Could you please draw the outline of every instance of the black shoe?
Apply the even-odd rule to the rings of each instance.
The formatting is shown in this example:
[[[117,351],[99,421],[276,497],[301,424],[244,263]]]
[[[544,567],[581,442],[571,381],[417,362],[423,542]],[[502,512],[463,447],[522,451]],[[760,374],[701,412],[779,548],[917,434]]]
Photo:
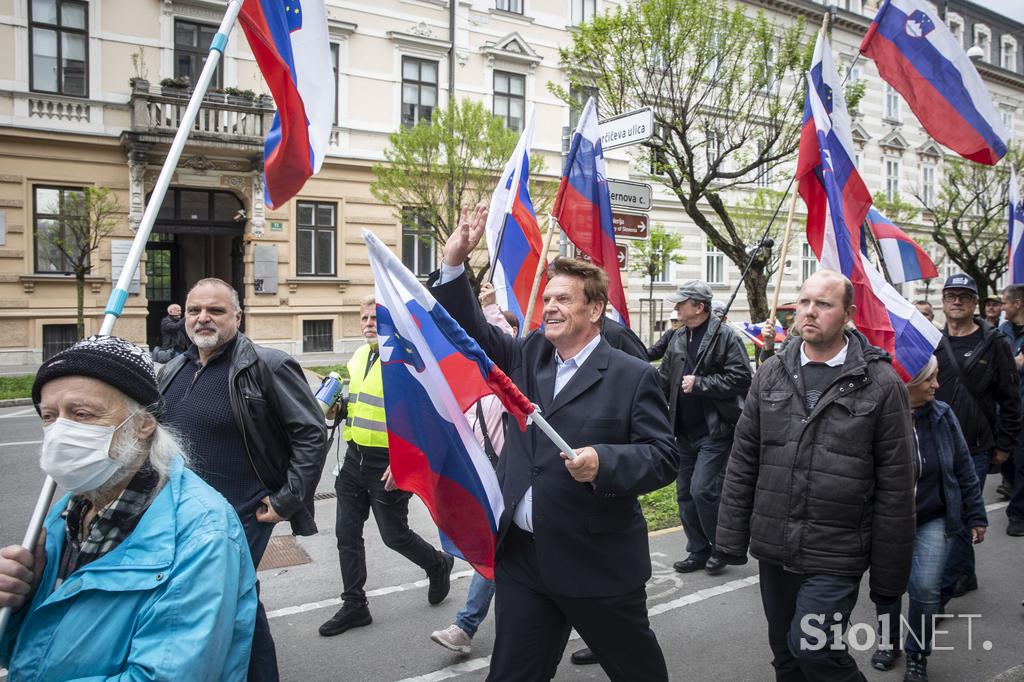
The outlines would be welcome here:
[[[1008,484],[1004,483],[999,485],[996,489],[996,494],[1004,501],[1009,500],[1012,494],[1012,489]]]
[[[906,661],[906,669],[904,677],[904,682],[928,682],[927,667],[927,658],[921,653],[908,653]]]
[[[978,586],[976,575],[962,575],[958,580],[953,591],[952,596],[956,598],[964,596],[967,592],[977,590]]]
[[[1010,519],[1007,528],[1007,534],[1011,536],[1018,537],[1024,536],[1024,519]]]
[[[450,577],[454,564],[454,557],[446,553],[443,553],[442,564],[427,573],[429,579],[428,598],[429,604],[434,605],[440,604],[447,596],[450,590]]]
[[[689,573],[704,569],[708,562],[706,559],[696,559],[692,557],[689,557],[683,560],[674,562],[673,567],[675,571],[682,573]]]
[[[597,664],[598,660],[595,654],[588,648],[584,648],[573,653],[570,658],[572,663],[576,665],[586,665]]]
[[[326,637],[338,635],[343,633],[352,628],[366,626],[372,624],[372,617],[366,604],[358,605],[346,601],[331,619],[322,624],[319,629],[319,634]]]
[[[877,670],[886,671],[893,669],[895,662],[901,655],[901,650],[894,647],[887,649],[877,649],[871,657],[871,666]]]
[[[728,564],[720,558],[713,555],[707,561],[705,565],[705,571],[710,575],[716,575],[721,573],[726,569]]]

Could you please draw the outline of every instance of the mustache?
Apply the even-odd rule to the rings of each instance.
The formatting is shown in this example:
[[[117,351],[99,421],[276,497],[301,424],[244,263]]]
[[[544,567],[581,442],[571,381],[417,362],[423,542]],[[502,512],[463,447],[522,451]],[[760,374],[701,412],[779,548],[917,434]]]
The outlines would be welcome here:
[[[201,331],[211,331],[216,332],[217,328],[211,324],[205,324],[197,323],[191,326],[191,331],[194,333]]]

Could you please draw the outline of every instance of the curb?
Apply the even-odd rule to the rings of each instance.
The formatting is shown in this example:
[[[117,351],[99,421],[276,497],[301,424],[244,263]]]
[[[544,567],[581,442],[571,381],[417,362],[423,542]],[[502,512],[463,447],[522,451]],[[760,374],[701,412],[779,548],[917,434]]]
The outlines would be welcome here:
[[[31,398],[17,398],[15,399],[8,399],[0,400],[0,408],[8,407],[23,406],[28,406],[33,404]]]

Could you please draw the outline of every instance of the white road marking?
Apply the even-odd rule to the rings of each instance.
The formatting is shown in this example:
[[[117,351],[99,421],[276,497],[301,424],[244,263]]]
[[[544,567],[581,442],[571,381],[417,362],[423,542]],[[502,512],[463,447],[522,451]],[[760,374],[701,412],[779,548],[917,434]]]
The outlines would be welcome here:
[[[341,601],[340,597],[326,600],[312,602],[290,607],[286,607],[272,611],[267,612],[268,619],[298,614],[320,609],[339,605]],[[429,584],[429,579],[423,579],[414,582],[380,588],[366,592],[366,597],[374,597],[421,588]],[[450,578],[454,580],[472,576],[475,571],[471,569],[452,573]]]
[[[985,508],[986,512],[991,512],[1009,506],[1007,501],[1002,502],[994,503],[986,506]]]
[[[650,608],[647,614],[651,617],[724,594],[754,585],[759,582],[759,576],[755,575],[745,578],[731,581],[718,586],[707,588]],[[485,656],[466,660],[420,676],[406,678],[398,682],[436,682],[456,677],[462,674],[479,670],[489,666],[490,656]],[[579,634],[574,630],[570,637],[570,641],[576,640],[580,638]]]
[[[17,417],[22,416],[29,414],[35,414],[35,409],[31,407],[23,409],[8,414],[0,415],[0,419],[5,419]]]
[[[0,443],[0,447],[29,445],[40,444],[42,443],[42,440],[35,440],[33,441],[11,442],[4,443]]]

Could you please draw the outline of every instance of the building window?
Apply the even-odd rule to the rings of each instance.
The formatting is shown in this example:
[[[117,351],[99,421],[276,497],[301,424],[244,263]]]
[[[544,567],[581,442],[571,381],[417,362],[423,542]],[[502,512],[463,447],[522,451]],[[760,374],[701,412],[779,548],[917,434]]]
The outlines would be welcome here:
[[[517,14],[523,14],[523,0],[496,0],[496,9]]]
[[[595,108],[599,103],[599,92],[597,88],[592,86],[586,86],[580,87],[574,86],[570,86],[570,112],[569,125],[570,133],[575,130],[583,109],[589,98],[593,97],[595,101]]]
[[[335,275],[336,203],[297,202],[297,274],[308,276],[331,276]]]
[[[213,39],[217,32],[217,27],[176,19],[174,25],[174,78],[188,78],[192,86],[196,83],[207,59]],[[222,87],[223,60],[219,61],[210,86],[214,88]]]
[[[1002,108],[1000,111],[1001,122],[1006,130],[1012,133],[1014,124],[1014,110]]]
[[[405,207],[402,212],[402,256],[403,264],[411,271],[418,276],[425,277],[435,269],[435,244],[434,233],[422,209]]]
[[[593,19],[596,13],[596,0],[571,0],[571,25],[575,26]]]
[[[42,349],[43,359],[44,362],[71,346],[77,342],[77,324],[51,324],[42,326],[43,345]]]
[[[921,200],[925,207],[930,208],[934,205],[936,186],[936,165],[927,163],[921,166]]]
[[[724,271],[724,254],[716,247],[712,243],[707,243],[705,250],[705,264],[706,282],[710,284],[725,284]]]
[[[989,29],[984,24],[975,24],[974,29],[974,41],[977,46],[981,48],[983,55],[982,59],[987,62],[992,63],[991,50],[991,39]]]
[[[894,201],[899,197],[900,191],[899,175],[900,173],[900,164],[898,160],[888,158],[885,162],[885,180],[886,196],[888,201]]]
[[[303,353],[320,352],[331,352],[333,349],[333,325],[331,320],[303,320]]]
[[[422,121],[430,122],[432,113],[437,104],[438,90],[438,65],[437,61],[432,61],[410,57],[403,57],[402,64],[402,126],[411,127]]]
[[[522,130],[525,110],[525,75],[496,71],[494,71],[494,93],[493,114],[503,119],[506,127],[510,130],[518,132]]]
[[[81,189],[74,188],[34,187],[34,231],[35,273],[71,273],[72,266],[64,252],[69,251],[74,252],[73,234],[69,231],[66,224],[69,208],[69,199],[74,195],[81,195]]]
[[[335,89],[335,95],[332,124],[338,126],[339,98],[339,53],[340,49],[338,43],[330,43],[330,49],[333,78]]]
[[[672,268],[671,253],[666,251],[662,255],[662,261],[659,270],[655,275],[653,281],[657,283],[665,284],[674,281],[674,277],[672,275]]]
[[[31,90],[83,97],[88,95],[88,3],[77,0],[32,0],[28,3],[30,19]]]
[[[1015,40],[1009,36],[1004,36],[1002,40],[1001,63],[1002,68],[1012,71],[1017,71],[1017,45]]]
[[[805,281],[817,271],[818,265],[818,261],[809,243],[802,244],[801,265],[801,281]]]
[[[890,85],[887,82],[884,87],[885,111],[884,118],[890,121],[898,122],[901,121],[901,103],[899,93]]]
[[[949,29],[959,46],[963,47],[963,37],[964,33],[963,28],[963,23],[959,16],[949,12],[947,12],[946,22]]]

